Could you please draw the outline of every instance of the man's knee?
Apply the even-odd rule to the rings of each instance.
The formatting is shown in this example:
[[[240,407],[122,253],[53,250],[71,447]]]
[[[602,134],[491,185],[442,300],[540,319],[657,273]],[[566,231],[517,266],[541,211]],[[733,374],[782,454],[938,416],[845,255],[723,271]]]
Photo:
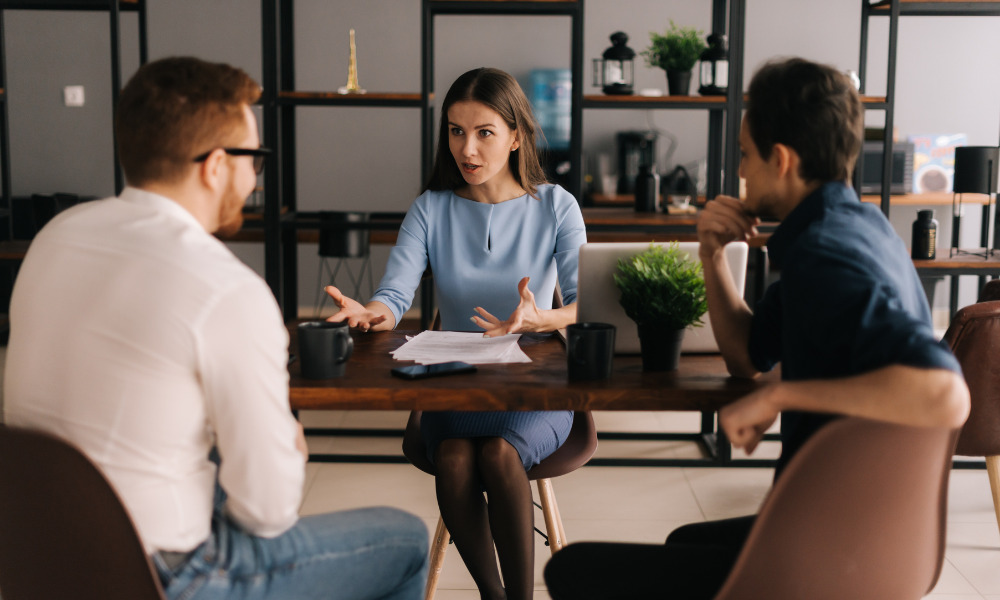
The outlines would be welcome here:
[[[589,568],[586,563],[587,552],[585,544],[578,544],[568,545],[551,557],[544,568],[544,579],[550,596],[555,600],[575,598],[581,598],[577,583],[581,580],[580,575]]]

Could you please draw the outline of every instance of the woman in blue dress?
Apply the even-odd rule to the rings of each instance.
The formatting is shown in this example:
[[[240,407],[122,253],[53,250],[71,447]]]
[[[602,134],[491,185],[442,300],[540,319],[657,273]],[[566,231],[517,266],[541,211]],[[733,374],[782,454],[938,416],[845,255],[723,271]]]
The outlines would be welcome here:
[[[514,78],[497,69],[479,68],[458,77],[445,97],[435,164],[425,191],[418,197],[404,219],[378,290],[366,305],[344,296],[333,285],[325,289],[341,309],[329,320],[348,320],[351,327],[375,331],[393,329],[410,305],[428,263],[433,272],[443,330],[483,331],[488,337],[520,332],[549,332],[575,322],[578,249],[586,240],[584,223],[576,200],[560,186],[546,183],[535,146],[536,124],[526,97]],[[534,585],[533,509],[526,471],[556,450],[566,439],[574,419],[570,411],[472,412],[424,412],[420,428],[437,471],[436,492],[443,520],[484,599],[531,598]],[[558,280],[563,307],[552,307],[553,293]],[[499,558],[503,581],[495,564]]]

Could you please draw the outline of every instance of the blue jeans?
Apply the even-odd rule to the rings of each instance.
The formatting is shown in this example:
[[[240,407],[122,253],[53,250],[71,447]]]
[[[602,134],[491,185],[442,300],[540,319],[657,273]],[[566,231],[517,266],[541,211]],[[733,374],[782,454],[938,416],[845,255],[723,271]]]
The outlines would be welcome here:
[[[414,600],[422,599],[427,573],[428,534],[421,519],[400,510],[381,507],[338,512],[302,518],[292,529],[275,538],[262,538],[249,534],[217,508],[213,516],[212,533],[206,541],[196,548],[185,562],[171,571],[158,553],[153,558],[169,600],[262,599],[359,599]]]

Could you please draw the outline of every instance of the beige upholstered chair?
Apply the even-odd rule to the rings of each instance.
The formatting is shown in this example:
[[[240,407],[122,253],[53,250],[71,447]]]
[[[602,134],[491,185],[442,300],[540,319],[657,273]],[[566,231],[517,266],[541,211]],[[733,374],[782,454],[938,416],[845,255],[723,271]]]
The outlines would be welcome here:
[[[115,492],[97,468],[75,447],[47,434],[0,426],[0,584],[3,600],[73,599],[78,600],[165,600],[158,575],[145,552],[127,512]]]
[[[971,397],[971,409],[969,417],[961,432],[955,453],[964,456],[985,456],[997,521],[1000,528],[1000,280],[993,280],[986,285],[979,303],[968,306],[958,311],[944,337],[961,364]]]
[[[909,427],[855,418],[842,418],[827,425],[809,440],[789,464],[763,504],[743,550],[716,600],[746,600],[764,598],[771,600],[886,600],[918,600],[931,590],[939,577],[944,555],[947,487],[957,430]]]
[[[575,412],[571,431],[565,443],[555,452],[528,471],[528,479],[536,482],[549,545],[553,554],[566,544],[566,537],[550,479],[572,472],[584,464],[593,456],[597,446],[597,435],[595,426],[590,412]],[[435,474],[434,466],[427,457],[426,447],[420,432],[421,411],[413,411],[410,416],[404,433],[403,453],[414,466],[431,475]],[[450,534],[440,517],[431,543],[429,571],[425,599],[432,600],[435,594],[445,555],[450,539]]]

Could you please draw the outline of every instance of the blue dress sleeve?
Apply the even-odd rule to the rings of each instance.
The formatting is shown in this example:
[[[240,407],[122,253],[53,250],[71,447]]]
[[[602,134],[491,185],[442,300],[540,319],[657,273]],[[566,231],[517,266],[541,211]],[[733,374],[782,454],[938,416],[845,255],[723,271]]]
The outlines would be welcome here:
[[[428,194],[426,192],[416,199],[402,222],[398,235],[396,244],[390,251],[385,273],[370,301],[378,301],[386,305],[392,313],[398,326],[403,314],[411,307],[414,294],[428,265]]]
[[[565,190],[559,186],[554,186],[553,192],[554,196],[552,205],[554,210],[558,229],[554,257],[556,261],[559,283],[563,304],[567,305],[575,302],[577,296],[579,248],[587,241],[585,225],[579,205],[574,197]]]

